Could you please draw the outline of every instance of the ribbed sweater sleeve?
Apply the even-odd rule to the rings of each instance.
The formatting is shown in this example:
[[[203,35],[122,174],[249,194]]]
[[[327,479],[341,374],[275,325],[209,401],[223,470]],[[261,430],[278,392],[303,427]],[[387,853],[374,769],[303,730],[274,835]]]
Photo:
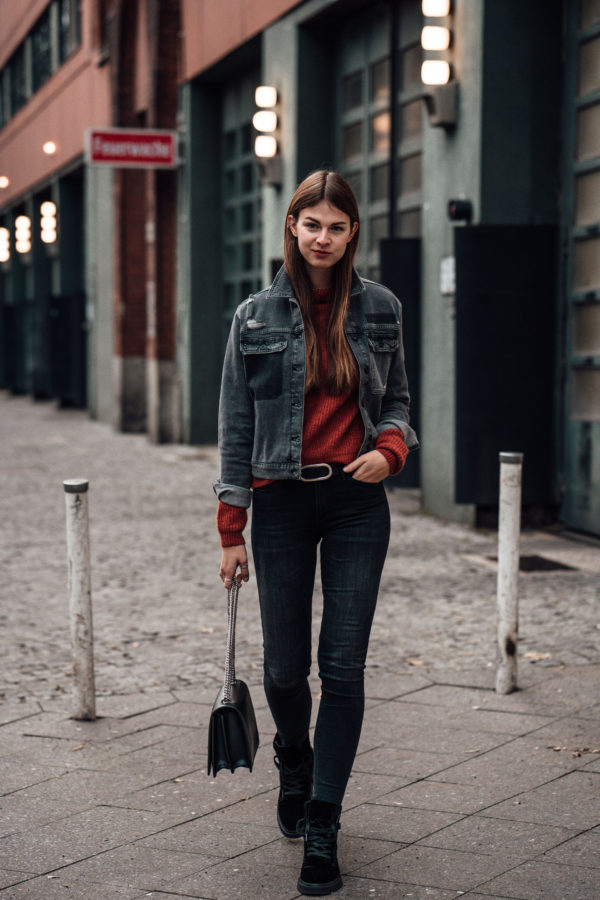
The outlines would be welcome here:
[[[243,531],[246,525],[248,516],[246,508],[231,506],[219,500],[217,511],[217,529],[219,533],[222,547],[226,547],[237,546],[245,543],[243,535]]]
[[[399,429],[387,429],[381,433],[378,437],[374,448],[383,454],[390,467],[390,475],[398,475],[402,470],[409,452],[402,433]]]

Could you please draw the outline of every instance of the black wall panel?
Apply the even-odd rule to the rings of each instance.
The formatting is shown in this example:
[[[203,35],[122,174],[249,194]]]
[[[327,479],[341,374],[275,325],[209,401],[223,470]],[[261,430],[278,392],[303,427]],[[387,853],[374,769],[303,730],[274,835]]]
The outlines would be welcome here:
[[[523,475],[523,505],[551,505],[555,503],[554,417],[555,397],[555,329],[557,229],[548,225],[481,225],[454,228],[456,266],[456,415],[455,502],[491,506],[497,505],[499,472],[498,453],[502,451],[520,451],[525,453]]]

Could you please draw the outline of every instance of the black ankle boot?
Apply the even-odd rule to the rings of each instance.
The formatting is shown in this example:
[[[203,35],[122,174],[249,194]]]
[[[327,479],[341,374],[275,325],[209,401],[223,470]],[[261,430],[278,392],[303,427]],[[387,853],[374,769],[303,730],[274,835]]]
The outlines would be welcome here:
[[[301,834],[297,829],[298,821],[303,817],[305,805],[312,795],[313,775],[313,752],[308,737],[300,747],[288,747],[282,746],[280,736],[276,734],[273,744],[275,752],[274,762],[280,773],[280,788],[277,811],[277,820],[282,833],[288,838],[300,838]]]
[[[340,827],[339,820],[341,809],[340,805],[312,799],[306,806],[304,820],[297,823],[304,836],[304,859],[297,887],[302,895],[320,896],[335,892],[343,886],[337,858],[337,833]]]

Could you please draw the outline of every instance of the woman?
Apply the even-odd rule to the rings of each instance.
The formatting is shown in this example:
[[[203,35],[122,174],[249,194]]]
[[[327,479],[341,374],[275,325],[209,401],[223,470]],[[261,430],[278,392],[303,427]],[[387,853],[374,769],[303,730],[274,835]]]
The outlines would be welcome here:
[[[336,172],[317,171],[301,182],[290,203],[284,229],[284,264],[270,288],[250,297],[236,311],[225,356],[219,418],[221,474],[214,487],[219,499],[217,522],[222,548],[220,576],[228,588],[234,579],[248,581],[248,559],[242,534],[252,499],[252,548],[259,593],[264,642],[264,687],[277,730],[274,742],[280,785],[277,820],[285,837],[304,837],[304,859],[297,888],[304,895],[326,895],[342,887],[337,858],[337,838],[342,801],[360,737],[364,707],[364,668],[379,582],[389,540],[389,511],[382,480],[402,469],[409,449],[418,445],[409,423],[409,401],[402,343],[400,302],[385,287],[359,278],[352,266],[360,239],[357,202],[348,183]],[[322,690],[314,737],[314,755],[309,740],[311,697],[308,680],[311,663],[311,613],[317,546],[320,550],[323,610],[317,657]]]

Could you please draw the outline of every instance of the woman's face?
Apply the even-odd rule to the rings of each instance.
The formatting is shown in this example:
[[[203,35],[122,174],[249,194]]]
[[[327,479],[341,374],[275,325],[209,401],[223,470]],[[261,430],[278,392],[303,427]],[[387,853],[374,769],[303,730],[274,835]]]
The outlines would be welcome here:
[[[288,216],[288,225],[298,242],[298,248],[307,266],[309,276],[315,286],[325,286],[329,284],[333,267],[343,256],[358,227],[358,222],[351,223],[349,216],[324,199],[314,206],[303,208],[295,221],[292,216]]]

